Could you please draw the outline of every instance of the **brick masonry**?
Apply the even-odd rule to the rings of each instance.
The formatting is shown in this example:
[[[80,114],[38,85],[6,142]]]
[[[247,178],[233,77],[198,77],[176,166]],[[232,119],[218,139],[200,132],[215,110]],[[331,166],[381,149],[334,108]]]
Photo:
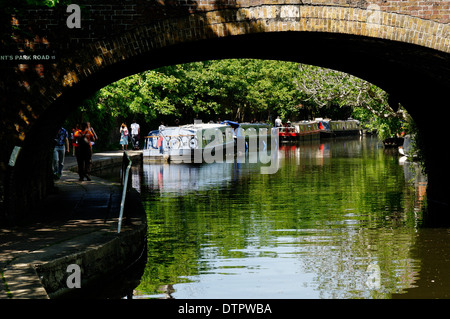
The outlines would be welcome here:
[[[411,44],[418,47],[430,49],[445,55],[450,53],[450,0],[431,1],[421,0],[280,0],[125,0],[93,1],[80,0],[81,14],[81,29],[68,29],[66,25],[67,13],[64,6],[53,9],[36,8],[29,10],[28,15],[11,17],[11,22],[28,33],[15,33],[7,52],[15,52],[3,56],[6,60],[19,52],[31,55],[37,53],[49,56],[51,60],[16,61],[0,61],[0,80],[1,98],[0,111],[2,115],[0,137],[4,151],[0,157],[0,172],[3,186],[0,192],[0,200],[4,203],[8,201],[8,197],[22,197],[24,192],[32,192],[38,199],[46,193],[43,181],[45,173],[38,174],[28,183],[39,190],[33,193],[29,188],[8,193],[8,161],[13,147],[17,145],[34,150],[34,134],[41,131],[50,137],[69,110],[62,110],[60,114],[48,115],[53,105],[75,87],[102,71],[112,68],[119,63],[162,48],[199,40],[216,39],[232,36],[263,33],[288,32],[343,34]],[[33,164],[38,165],[47,159],[44,154],[38,152]]]
[[[288,29],[301,30],[325,30],[333,32],[351,32],[355,34],[361,33],[365,35],[392,37],[394,32],[401,41],[409,41],[418,44],[425,41],[430,41],[429,46],[440,50],[448,36],[448,24],[450,20],[450,0],[431,1],[391,0],[283,0],[279,1],[263,0],[186,0],[168,1],[128,0],[124,1],[110,0],[103,3],[79,0],[82,11],[82,29],[69,30],[64,26],[68,15],[63,7],[55,9],[40,9],[30,10],[30,15],[18,22],[32,27],[55,46],[59,49],[78,47],[114,35],[119,35],[143,25],[149,25],[159,22],[157,31],[166,30],[170,26],[178,28],[177,24],[182,23],[180,32],[197,31],[198,27],[216,25],[219,30],[224,23],[236,24],[235,28],[239,28],[239,23],[256,24],[263,29],[265,23],[271,23],[271,28],[280,31]],[[179,21],[183,17],[196,17],[189,26]],[[381,29],[374,28],[358,31],[366,25],[380,25]],[[275,26],[270,22],[275,19],[285,25]],[[396,28],[404,30],[404,33],[396,32]],[[177,38],[183,38],[187,36],[178,34]],[[437,39],[427,39],[433,35]],[[230,25],[225,30],[233,29]]]

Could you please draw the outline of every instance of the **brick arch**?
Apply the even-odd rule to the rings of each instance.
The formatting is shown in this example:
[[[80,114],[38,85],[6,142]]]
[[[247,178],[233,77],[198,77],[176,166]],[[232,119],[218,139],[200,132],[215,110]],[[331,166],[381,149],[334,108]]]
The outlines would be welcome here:
[[[93,42],[69,53],[52,64],[45,65],[44,77],[36,76],[37,70],[26,70],[19,79],[18,98],[7,100],[17,106],[18,112],[11,114],[5,155],[1,158],[5,167],[14,146],[22,147],[16,166],[5,174],[5,200],[12,215],[27,208],[46,194],[50,183],[44,164],[48,159],[42,144],[37,146],[42,134],[50,140],[58,126],[79,102],[90,93],[122,77],[159,66],[205,59],[250,57],[289,60],[335,68],[364,78],[384,88],[405,105],[415,117],[424,120],[420,123],[425,130],[432,117],[428,114],[424,115],[419,105],[429,101],[442,102],[442,93],[449,87],[450,55],[449,25],[399,13],[379,11],[377,7],[362,8],[336,6],[263,4],[254,6],[231,6],[215,7],[186,15],[153,21],[117,35]],[[432,193],[440,204],[447,205],[440,181],[438,191]],[[435,167],[442,168],[444,162],[431,156],[429,160]],[[427,91],[419,97],[410,95],[421,91]],[[436,143],[431,143],[429,154]],[[435,95],[430,99],[429,92]],[[3,134],[2,141],[7,140]]]
[[[64,87],[71,86],[86,77],[105,67],[130,58],[164,48],[193,41],[263,33],[304,32],[325,33],[363,37],[411,44],[445,53],[450,53],[450,25],[405,15],[368,9],[320,6],[275,5],[258,6],[217,10],[190,15],[186,17],[166,19],[138,27],[119,36],[92,43],[64,61],[72,65],[65,68],[66,72],[62,72],[59,80]]]
[[[72,87],[104,70],[121,62],[135,59],[141,56],[166,48],[196,41],[225,38],[245,35],[275,33],[279,35],[292,32],[300,32],[318,34],[320,38],[324,34],[363,38],[377,40],[383,43],[390,41],[436,50],[437,54],[450,53],[450,25],[396,13],[379,11],[374,7],[366,9],[348,7],[307,5],[262,5],[250,7],[234,7],[202,12],[183,17],[165,19],[137,27],[120,35],[91,43],[61,59],[57,64],[50,66],[50,73],[45,80],[36,79],[32,85],[40,91],[33,92],[33,96],[42,96],[37,103],[44,109]],[[37,116],[32,112],[28,103],[19,113],[25,124]],[[25,126],[22,130],[19,123],[17,130],[19,140],[23,140],[27,130]],[[32,84],[27,82],[21,87],[25,87]]]

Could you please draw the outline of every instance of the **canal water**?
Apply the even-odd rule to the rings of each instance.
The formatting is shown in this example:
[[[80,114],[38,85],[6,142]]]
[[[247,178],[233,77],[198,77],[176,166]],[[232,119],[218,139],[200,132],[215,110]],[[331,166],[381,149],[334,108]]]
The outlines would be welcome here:
[[[354,137],[326,141],[281,145],[278,152],[278,171],[274,174],[260,174],[260,164],[245,162],[201,164],[145,164],[134,168],[132,184],[141,194],[148,218],[148,251],[147,262],[138,286],[134,289],[133,298],[202,298],[245,299],[336,298],[449,298],[450,235],[447,229],[423,229],[421,224],[426,182],[417,166],[403,161],[396,149],[386,149],[375,137]]]

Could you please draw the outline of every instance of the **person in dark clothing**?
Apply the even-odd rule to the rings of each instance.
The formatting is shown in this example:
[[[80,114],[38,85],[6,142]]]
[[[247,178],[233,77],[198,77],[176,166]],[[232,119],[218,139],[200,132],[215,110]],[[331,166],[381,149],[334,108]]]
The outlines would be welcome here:
[[[59,179],[62,174],[62,170],[64,166],[65,153],[70,151],[69,150],[68,133],[62,126],[56,135],[55,142],[53,164],[54,175],[55,179]]]
[[[74,135],[77,141],[78,146],[76,147],[78,167],[79,180],[83,181],[85,177],[90,182],[90,172],[92,164],[92,146],[91,142],[95,141],[94,135],[92,133],[88,128],[87,122],[81,125],[81,130],[77,131]]]

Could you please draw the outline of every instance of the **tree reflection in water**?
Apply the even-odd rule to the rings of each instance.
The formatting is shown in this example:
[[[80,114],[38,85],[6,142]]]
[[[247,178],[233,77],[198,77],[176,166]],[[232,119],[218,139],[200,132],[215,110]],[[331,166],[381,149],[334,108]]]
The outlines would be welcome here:
[[[216,163],[205,165],[177,165],[144,164],[134,176],[134,185],[140,189],[148,215],[148,262],[139,286],[135,290],[136,297],[163,298],[166,291],[160,287],[171,287],[169,296],[176,298],[390,298],[410,294],[419,283],[424,263],[414,249],[419,245],[424,180],[417,183],[406,172],[405,164],[400,164],[398,154],[387,152],[375,138],[359,138],[314,142],[298,145],[281,145],[279,152],[280,169],[274,175],[261,175],[258,164],[240,163]],[[368,283],[371,265],[376,265],[379,270],[379,286]]]

